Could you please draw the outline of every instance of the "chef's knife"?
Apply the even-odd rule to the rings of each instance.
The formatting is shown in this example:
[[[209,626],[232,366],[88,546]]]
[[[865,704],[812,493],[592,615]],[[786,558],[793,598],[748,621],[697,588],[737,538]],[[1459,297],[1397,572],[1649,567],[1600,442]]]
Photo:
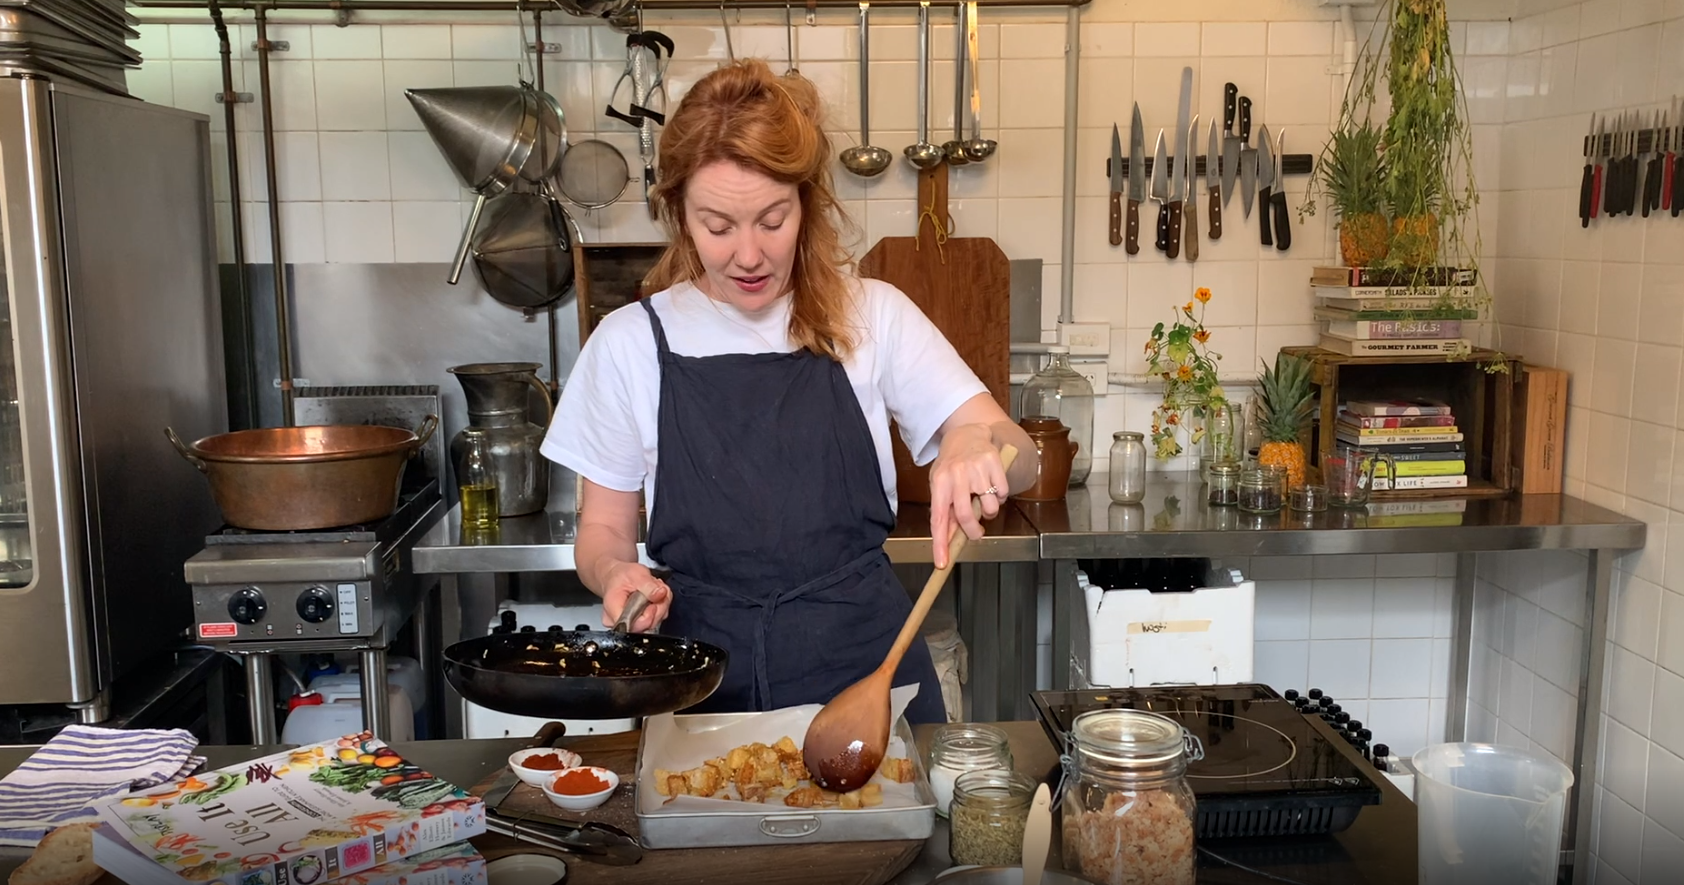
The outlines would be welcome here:
[[[1232,198],[1239,166],[1239,158],[1241,143],[1235,132],[1235,127],[1238,104],[1238,95],[1237,86],[1232,82],[1224,84],[1224,124],[1221,169],[1222,191],[1222,201],[1225,206]]]
[[[1250,144],[1252,101],[1247,97],[1241,97],[1239,101],[1239,139],[1240,149],[1237,164],[1239,170],[1241,191],[1245,218],[1249,219],[1252,208],[1258,170],[1257,161],[1257,151]]]
[[[1620,158],[1620,150],[1623,144],[1623,117],[1614,123],[1611,131],[1607,159],[1607,171],[1604,177],[1602,211],[1611,218],[1618,214],[1618,195],[1623,168]]]
[[[1256,165],[1261,242],[1265,246],[1273,245],[1271,222],[1271,210],[1272,188],[1274,181],[1274,168],[1269,131],[1265,123],[1260,129],[1260,142]]]
[[[1126,234],[1126,250],[1128,254],[1136,254],[1139,250],[1139,206],[1146,198],[1146,163],[1144,143],[1144,129],[1139,107],[1137,101],[1132,110],[1128,180]]]
[[[1649,217],[1652,210],[1659,208],[1663,181],[1663,165],[1665,161],[1665,155],[1662,149],[1666,120],[1665,112],[1661,112],[1657,124],[1653,129],[1653,136],[1651,142],[1652,151],[1648,162],[1644,180],[1642,214],[1644,218]]]
[[[1167,204],[1169,196],[1168,164],[1164,142],[1164,134],[1161,129],[1157,139],[1152,166],[1151,198],[1158,203],[1158,211],[1155,247],[1160,251],[1168,251],[1168,221]]]
[[[1189,155],[1188,131],[1193,73],[1190,66],[1185,66],[1181,79],[1176,126],[1173,135],[1175,141],[1170,195],[1168,207],[1169,223],[1167,256],[1173,259],[1179,257],[1182,232],[1183,203],[1186,197],[1186,187],[1187,177],[1184,173],[1184,165]]]
[[[1220,178],[1218,169],[1220,148],[1215,119],[1210,122],[1206,161],[1206,184],[1209,195],[1209,207],[1210,225],[1209,238],[1214,241],[1220,239],[1222,232],[1221,211],[1224,193],[1220,193],[1219,182]]]
[[[1271,198],[1271,205],[1273,212],[1273,230],[1277,251],[1285,251],[1290,248],[1292,236],[1291,231],[1291,221],[1284,180],[1284,128],[1277,135],[1273,160],[1274,164],[1271,176],[1274,186]]]
[[[1125,184],[1125,178],[1122,166],[1122,151],[1119,130],[1114,123],[1111,147],[1110,165],[1109,212],[1109,241],[1112,246],[1123,244],[1122,217],[1122,194]],[[1131,255],[1138,248],[1136,246],[1129,250]]]
[[[1195,149],[1191,146],[1196,143],[1199,115],[1194,115],[1186,135],[1188,146],[1183,164],[1184,168],[1178,167],[1176,171],[1179,179],[1184,171],[1186,193],[1183,205],[1183,220],[1185,240],[1184,249],[1188,261],[1192,262],[1198,260],[1199,244],[1199,230],[1197,214],[1197,185]]]
[[[1584,153],[1585,163],[1583,167],[1579,200],[1579,214],[1582,228],[1587,228],[1592,217],[1592,208],[1594,197],[1595,172],[1596,116],[1593,112]]]

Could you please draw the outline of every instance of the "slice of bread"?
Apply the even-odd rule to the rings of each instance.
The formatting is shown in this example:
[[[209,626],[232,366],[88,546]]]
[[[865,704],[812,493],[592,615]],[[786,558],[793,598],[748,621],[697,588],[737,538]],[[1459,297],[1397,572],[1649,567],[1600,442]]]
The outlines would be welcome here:
[[[12,873],[8,885],[91,885],[104,876],[104,871],[94,863],[92,833],[101,825],[97,823],[75,823],[58,827],[47,835],[26,862]]]

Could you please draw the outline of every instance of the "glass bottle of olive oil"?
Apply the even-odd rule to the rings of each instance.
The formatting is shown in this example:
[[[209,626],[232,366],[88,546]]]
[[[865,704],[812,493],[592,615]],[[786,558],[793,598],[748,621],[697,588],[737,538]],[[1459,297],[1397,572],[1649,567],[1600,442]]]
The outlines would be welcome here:
[[[499,514],[498,485],[492,467],[487,436],[481,429],[467,428],[464,434],[464,445],[458,472],[458,479],[462,518],[461,522],[464,532],[481,532],[495,528],[498,524]]]

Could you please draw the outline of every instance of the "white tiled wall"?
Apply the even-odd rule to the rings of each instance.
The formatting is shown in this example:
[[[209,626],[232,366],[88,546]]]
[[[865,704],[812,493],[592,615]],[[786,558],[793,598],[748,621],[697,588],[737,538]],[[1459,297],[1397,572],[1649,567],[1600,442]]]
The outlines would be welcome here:
[[[1496,294],[1504,346],[1538,363],[1570,370],[1567,491],[1649,523],[1648,547],[1621,560],[1615,574],[1612,650],[1608,668],[1599,794],[1598,883],[1675,883],[1684,861],[1684,749],[1677,721],[1684,708],[1684,553],[1671,549],[1684,539],[1684,496],[1673,497],[1684,482],[1679,404],[1684,318],[1684,230],[1674,218],[1599,219],[1583,230],[1577,217],[1577,191],[1582,166],[1581,141],[1592,114],[1659,108],[1684,88],[1684,4],[1671,0],[1523,0],[1508,34],[1509,60],[1501,144],[1499,211],[1504,222],[1498,249]],[[1503,608],[1506,629],[1500,637],[1485,632],[1483,722],[1500,736],[1548,745],[1560,723],[1539,722],[1540,702],[1573,694],[1578,676],[1549,670],[1580,622],[1576,612],[1533,597],[1546,573],[1487,567],[1482,557],[1482,605]],[[1530,684],[1532,731],[1527,732],[1521,698]]]

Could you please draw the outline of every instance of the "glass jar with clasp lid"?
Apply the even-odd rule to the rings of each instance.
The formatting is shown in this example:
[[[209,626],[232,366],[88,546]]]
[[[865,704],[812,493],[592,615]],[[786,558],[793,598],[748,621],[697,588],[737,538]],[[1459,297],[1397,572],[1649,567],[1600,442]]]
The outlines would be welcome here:
[[[957,780],[967,772],[981,770],[1013,770],[1014,764],[1008,738],[1003,730],[989,725],[965,723],[950,723],[937,729],[932,740],[929,761],[929,775],[938,813],[944,816],[948,814]]]
[[[1203,758],[1202,746],[1175,721],[1159,714],[1133,709],[1092,710],[1077,717],[1071,725],[1062,792],[1063,837],[1062,854],[1066,868],[1094,882],[1140,882],[1155,885],[1194,885],[1196,800],[1185,778],[1187,762]]]

